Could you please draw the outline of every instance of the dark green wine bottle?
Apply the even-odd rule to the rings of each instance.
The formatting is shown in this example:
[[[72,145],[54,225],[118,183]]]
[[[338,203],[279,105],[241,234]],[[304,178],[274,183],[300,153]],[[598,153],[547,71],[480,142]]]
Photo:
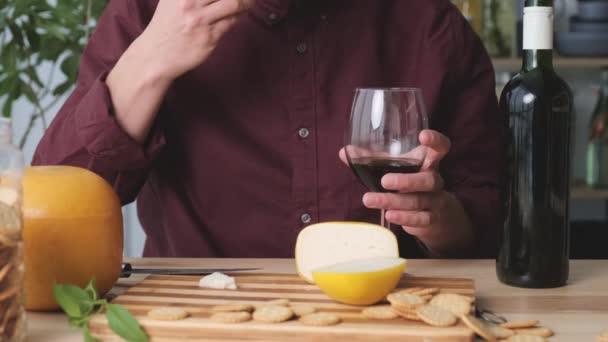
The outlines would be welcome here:
[[[499,280],[508,285],[532,288],[549,288],[566,285],[569,272],[569,197],[570,173],[570,146],[572,118],[572,94],[566,83],[555,73],[552,62],[553,36],[553,0],[526,0],[524,12],[524,53],[522,69],[505,87],[501,96],[500,108],[509,118],[508,180],[505,193],[506,212],[497,264],[497,273]]]

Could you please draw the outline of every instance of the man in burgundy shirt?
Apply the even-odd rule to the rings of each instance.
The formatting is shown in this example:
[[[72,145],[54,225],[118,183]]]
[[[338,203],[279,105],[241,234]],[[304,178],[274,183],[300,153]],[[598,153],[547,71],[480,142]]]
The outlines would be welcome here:
[[[89,168],[111,182],[124,204],[137,199],[140,219],[147,235],[144,256],[221,257],[292,257],[295,240],[300,229],[315,222],[338,220],[378,221],[378,208],[389,209],[386,214],[400,240],[402,254],[409,257],[429,255],[448,257],[488,256],[494,253],[501,213],[499,200],[504,120],[498,113],[494,91],[494,75],[489,59],[476,35],[449,0],[112,0],[83,56],[78,86],[48,129],[35,155],[34,164],[68,164]],[[421,133],[421,143],[427,146],[430,154],[422,172],[409,175],[388,174],[383,180],[384,187],[400,191],[393,194],[368,193],[339,158],[355,87],[422,87],[432,129]]]

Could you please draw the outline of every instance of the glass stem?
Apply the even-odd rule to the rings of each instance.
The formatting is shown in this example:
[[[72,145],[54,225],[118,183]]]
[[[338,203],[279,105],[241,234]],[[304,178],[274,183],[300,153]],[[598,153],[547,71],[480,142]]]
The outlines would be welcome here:
[[[381,226],[382,226],[390,230],[390,223],[385,217],[385,209],[381,209],[380,216],[381,214]]]

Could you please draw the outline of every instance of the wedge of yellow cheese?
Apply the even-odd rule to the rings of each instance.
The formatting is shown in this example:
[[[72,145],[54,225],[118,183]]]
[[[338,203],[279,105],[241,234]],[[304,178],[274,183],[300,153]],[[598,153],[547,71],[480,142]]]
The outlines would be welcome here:
[[[309,226],[300,232],[297,239],[295,251],[296,266],[299,275],[309,283],[314,283],[312,271],[324,267],[354,260],[377,258],[399,258],[399,253],[397,239],[391,231],[378,225],[354,222],[327,222]]]

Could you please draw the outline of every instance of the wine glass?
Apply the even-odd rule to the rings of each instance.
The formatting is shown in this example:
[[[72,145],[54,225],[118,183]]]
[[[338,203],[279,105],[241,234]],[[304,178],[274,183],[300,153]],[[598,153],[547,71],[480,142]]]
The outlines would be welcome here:
[[[420,144],[419,134],[428,127],[428,120],[421,90],[416,88],[358,88],[355,92],[350,121],[345,136],[345,150],[349,165],[360,181],[370,190],[374,192],[392,192],[384,188],[381,184],[382,177],[389,173],[416,173],[420,171],[426,155],[426,148]],[[386,223],[384,209],[382,209],[380,224],[390,229],[390,223]]]

